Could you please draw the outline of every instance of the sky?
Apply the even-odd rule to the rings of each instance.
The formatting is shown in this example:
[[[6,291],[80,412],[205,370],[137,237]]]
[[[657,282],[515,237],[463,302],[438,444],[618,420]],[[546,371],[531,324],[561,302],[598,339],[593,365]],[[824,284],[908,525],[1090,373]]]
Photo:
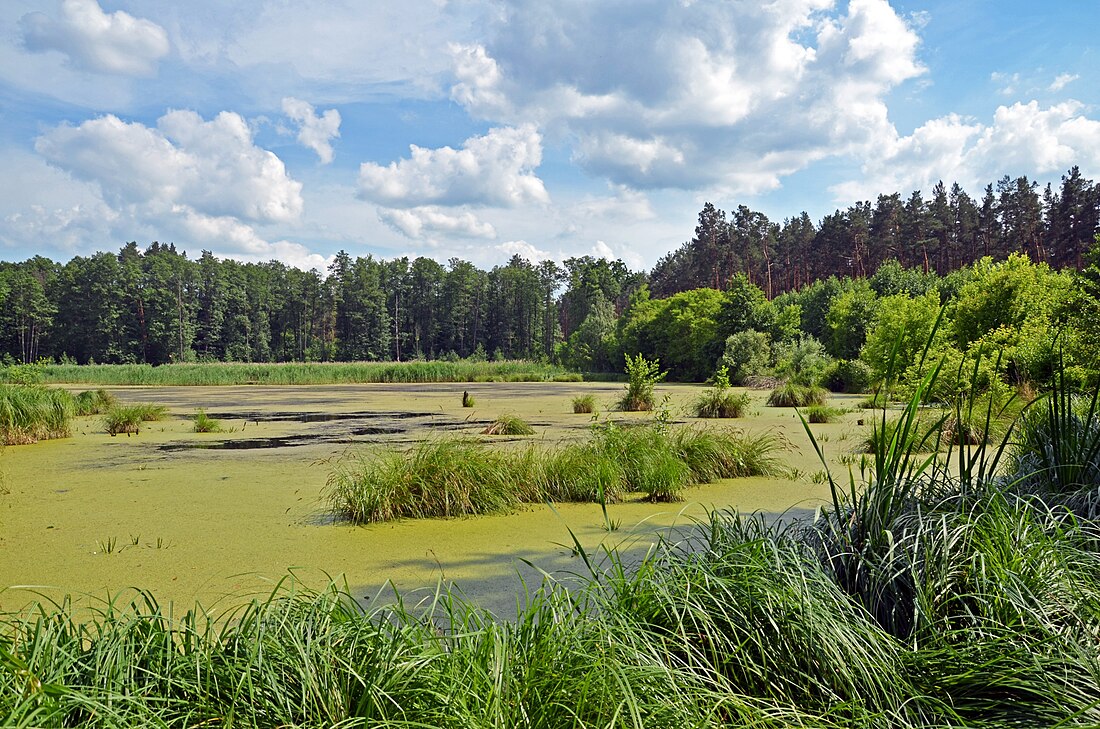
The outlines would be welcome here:
[[[861,200],[957,181],[975,197],[1004,174],[1056,185],[1073,164],[1089,179],[1100,179],[1100,4],[1092,0],[590,0],[172,0],[3,0],[0,20],[0,261],[41,255],[60,261],[121,247],[127,241],[172,243],[189,253],[324,269],[340,249],[354,256],[460,258],[488,268],[519,254],[532,261],[590,255],[621,259],[637,271],[691,238],[698,213],[707,200],[728,211],[744,204],[778,222],[806,211],[815,219]]]

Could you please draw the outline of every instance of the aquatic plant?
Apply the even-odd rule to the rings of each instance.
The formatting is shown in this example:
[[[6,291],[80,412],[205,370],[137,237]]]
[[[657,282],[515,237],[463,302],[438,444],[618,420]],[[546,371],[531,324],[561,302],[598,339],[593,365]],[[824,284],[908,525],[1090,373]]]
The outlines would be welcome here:
[[[664,379],[667,373],[659,372],[659,360],[647,361],[640,353],[632,357],[627,354],[625,369],[628,379],[625,391],[618,403],[621,410],[626,411],[652,411],[655,405],[654,388],[657,383]]]
[[[804,415],[808,422],[818,424],[835,422],[845,412],[844,410],[823,405],[812,405],[804,409]]]
[[[454,516],[508,511],[523,503],[550,501],[614,502],[628,492],[639,492],[656,501],[678,500],[685,487],[718,479],[755,475],[780,475],[786,472],[774,453],[785,445],[772,434],[749,436],[737,431],[716,431],[690,428],[670,431],[652,426],[623,427],[611,422],[598,425],[586,442],[568,443],[547,450],[535,445],[520,451],[496,450],[479,441],[461,439],[425,442],[406,452],[371,452],[352,456],[338,464],[328,479],[326,498],[335,513],[357,524],[406,517]]]
[[[813,405],[824,405],[829,392],[820,386],[799,384],[792,382],[787,382],[773,390],[768,397],[767,405],[774,407],[805,407]]]
[[[514,415],[507,414],[499,416],[489,425],[482,432],[483,435],[507,435],[511,436],[528,435],[532,435],[535,431],[522,419]]]
[[[84,391],[77,394],[74,399],[75,405],[75,414],[79,416],[101,415],[118,402],[116,396],[102,388],[94,390]]]
[[[207,415],[204,410],[200,409],[193,418],[194,423],[193,428],[195,433],[216,433],[222,431],[222,426],[220,421]]]
[[[71,394],[63,390],[31,385],[10,385],[0,384],[0,443],[9,445],[28,444],[43,440],[68,437],[71,433],[71,420],[76,412],[75,402]]]
[[[593,395],[590,394],[586,395],[573,397],[572,403],[573,413],[578,414],[590,414],[594,412],[596,407],[595,399]]]

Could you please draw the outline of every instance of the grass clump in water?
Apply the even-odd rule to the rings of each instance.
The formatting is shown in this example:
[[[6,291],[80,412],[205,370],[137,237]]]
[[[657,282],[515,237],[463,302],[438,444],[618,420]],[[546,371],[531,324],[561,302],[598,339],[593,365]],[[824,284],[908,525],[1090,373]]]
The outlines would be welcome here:
[[[805,409],[804,414],[808,422],[817,424],[830,423],[835,422],[844,414],[845,410],[822,405],[811,405]]]
[[[96,390],[82,391],[74,397],[76,415],[81,416],[100,415],[104,413],[117,403],[117,398],[111,393],[101,388]]]
[[[143,410],[140,406],[119,404],[112,407],[104,414],[103,423],[107,433],[113,436],[120,434],[138,434],[144,421]]]
[[[675,501],[687,486],[716,479],[756,475],[781,475],[785,470],[773,453],[785,445],[774,435],[747,436],[739,432],[686,429],[674,432],[651,426],[624,427],[609,423],[595,427],[589,441],[545,449],[533,445],[521,451],[498,450],[476,440],[450,440],[422,443],[406,453],[398,452],[369,454],[344,460],[329,477],[326,496],[333,512],[357,523],[396,519],[508,512],[523,503],[555,501],[615,502],[630,492],[640,492],[653,501]]]
[[[223,428],[219,420],[208,416],[204,410],[200,409],[193,418],[193,428],[195,433],[215,433],[222,432]]]
[[[828,391],[820,386],[799,384],[788,382],[773,390],[768,397],[767,405],[774,407],[795,407],[802,408],[814,405],[824,405],[828,395]]]
[[[731,391],[727,367],[723,365],[715,374],[713,387],[708,389],[698,398],[693,403],[692,410],[697,418],[739,418],[743,416],[747,409],[750,399],[747,393],[735,393]]]
[[[12,445],[29,444],[44,440],[69,437],[71,433],[71,419],[77,413],[73,396],[66,391],[34,385],[12,385],[0,384],[0,444]]]
[[[517,416],[511,415],[502,415],[497,418],[488,426],[482,432],[483,435],[503,435],[512,436],[531,435],[535,433],[534,429],[522,419]]]
[[[595,397],[590,394],[588,395],[574,397],[572,401],[573,414],[590,414],[595,412],[596,406]]]

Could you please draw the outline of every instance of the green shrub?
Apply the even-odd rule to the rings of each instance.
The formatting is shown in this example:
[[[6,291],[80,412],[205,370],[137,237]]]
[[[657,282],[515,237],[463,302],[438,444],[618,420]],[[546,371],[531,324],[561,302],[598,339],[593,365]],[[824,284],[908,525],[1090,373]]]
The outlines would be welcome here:
[[[807,407],[813,405],[825,405],[828,391],[818,386],[797,384],[792,382],[788,382],[773,390],[769,396],[767,404],[774,407]]]
[[[654,386],[668,374],[659,372],[659,360],[647,361],[640,353],[633,357],[626,356],[626,372],[628,379],[626,390],[619,402],[620,409],[624,411],[652,411],[655,405],[654,394]]]
[[[870,366],[859,360],[836,360],[826,367],[822,375],[821,384],[833,392],[848,393],[861,393],[868,392],[872,383],[871,378],[872,374]]]

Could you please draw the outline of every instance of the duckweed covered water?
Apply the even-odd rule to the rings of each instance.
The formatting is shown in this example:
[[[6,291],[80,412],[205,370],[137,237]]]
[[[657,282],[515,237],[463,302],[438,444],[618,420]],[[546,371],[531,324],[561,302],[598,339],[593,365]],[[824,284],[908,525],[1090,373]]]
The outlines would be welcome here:
[[[473,435],[500,413],[513,413],[533,424],[536,434],[517,441],[551,444],[584,435],[592,416],[572,414],[572,397],[591,393],[604,413],[618,396],[622,385],[582,383],[488,383],[481,385],[386,385],[283,387],[113,388],[122,401],[167,404],[171,419],[149,425],[137,436],[107,436],[98,418],[78,418],[72,439],[0,449],[0,588],[0,610],[16,609],[43,594],[55,598],[67,593],[105,596],[136,585],[151,591],[162,603],[237,602],[245,595],[264,593],[290,570],[309,583],[342,575],[358,597],[373,599],[388,581],[405,594],[448,580],[488,608],[506,615],[513,611],[521,577],[536,586],[541,570],[585,572],[572,550],[573,537],[594,553],[601,543],[644,552],[659,529],[701,518],[710,507],[776,512],[812,509],[827,496],[827,484],[812,481],[820,466],[792,409],[763,408],[764,393],[753,393],[752,417],[727,423],[753,431],[777,429],[793,444],[788,463],[801,472],[799,479],[737,479],[691,488],[686,503],[670,505],[630,502],[608,506],[609,518],[621,528],[608,533],[598,504],[535,506],[515,514],[452,520],[422,520],[358,527],[333,522],[319,496],[335,459],[354,448],[400,448],[420,439],[454,433]],[[853,449],[862,430],[853,411],[836,423],[813,426],[833,459]],[[679,422],[696,422],[682,414],[700,388],[667,385],[672,413]],[[190,417],[202,407],[229,432],[193,434]],[[464,388],[477,399],[476,409],[460,407]],[[645,420],[651,415],[614,412],[614,419]],[[856,399],[837,398],[833,404],[851,407]]]

